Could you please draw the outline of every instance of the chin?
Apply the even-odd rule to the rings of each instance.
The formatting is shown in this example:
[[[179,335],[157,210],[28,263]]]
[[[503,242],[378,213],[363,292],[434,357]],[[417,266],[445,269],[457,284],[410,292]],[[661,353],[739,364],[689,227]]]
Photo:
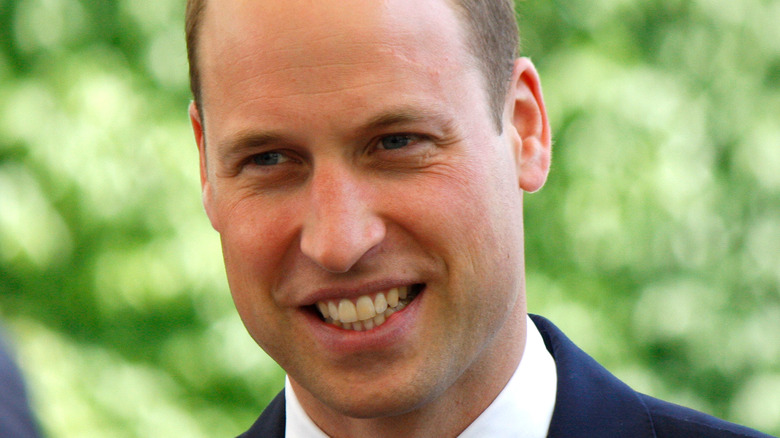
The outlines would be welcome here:
[[[413,396],[410,394],[387,394],[380,397],[373,396],[365,398],[363,397],[350,397],[346,400],[334,400],[331,408],[346,416],[358,419],[372,419],[394,417],[400,416],[418,409],[428,401],[418,396]]]
[[[358,419],[374,419],[400,416],[419,409],[439,396],[441,391],[432,390],[423,383],[418,381],[412,384],[405,384],[395,388],[379,388],[375,387],[364,391],[352,390],[321,398],[320,401],[333,410],[343,415]]]

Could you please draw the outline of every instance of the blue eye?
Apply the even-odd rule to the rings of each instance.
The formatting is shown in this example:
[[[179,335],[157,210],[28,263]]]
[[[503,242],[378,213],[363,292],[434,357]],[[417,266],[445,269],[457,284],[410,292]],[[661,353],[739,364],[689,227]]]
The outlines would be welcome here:
[[[415,137],[411,135],[406,135],[402,134],[400,135],[389,135],[381,138],[380,143],[382,148],[387,150],[398,149],[405,147],[412,143],[415,139]]]
[[[270,151],[254,155],[251,159],[254,164],[261,166],[271,166],[279,164],[284,162],[288,160],[286,156],[281,153],[277,151]]]

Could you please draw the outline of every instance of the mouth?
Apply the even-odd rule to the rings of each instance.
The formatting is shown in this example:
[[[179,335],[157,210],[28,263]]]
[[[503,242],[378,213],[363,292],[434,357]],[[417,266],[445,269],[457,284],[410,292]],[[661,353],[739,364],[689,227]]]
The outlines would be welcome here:
[[[394,313],[402,310],[422,292],[425,287],[424,283],[393,288],[376,293],[361,296],[354,299],[342,299],[318,301],[314,307],[323,321],[329,324],[348,330],[363,331],[373,329],[385,323],[387,319]]]

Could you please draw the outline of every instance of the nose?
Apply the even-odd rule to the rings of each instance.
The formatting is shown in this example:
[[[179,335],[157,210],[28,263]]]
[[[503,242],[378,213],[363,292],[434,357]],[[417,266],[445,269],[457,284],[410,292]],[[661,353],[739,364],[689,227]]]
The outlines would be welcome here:
[[[342,169],[332,166],[326,169],[321,167],[319,172],[315,171],[310,182],[308,197],[308,213],[302,229],[300,246],[303,254],[327,271],[334,273],[343,273],[349,271],[364,255],[383,241],[386,231],[384,222],[380,216],[376,214],[372,201],[374,197],[368,181],[362,181],[360,176],[354,175],[346,169]]]

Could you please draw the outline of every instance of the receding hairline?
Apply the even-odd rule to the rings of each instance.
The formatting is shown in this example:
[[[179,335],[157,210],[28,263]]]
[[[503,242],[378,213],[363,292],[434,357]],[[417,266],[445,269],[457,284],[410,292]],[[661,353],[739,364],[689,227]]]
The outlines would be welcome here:
[[[513,0],[442,0],[452,9],[464,32],[464,44],[477,69],[481,74],[489,111],[499,132],[502,132],[502,117],[504,102],[511,80],[513,62],[519,52],[519,36]],[[188,0],[186,7],[186,20],[185,27],[191,91],[201,119],[204,119],[201,76],[199,71],[198,52],[199,42],[202,31],[205,12],[208,4],[208,0]]]

